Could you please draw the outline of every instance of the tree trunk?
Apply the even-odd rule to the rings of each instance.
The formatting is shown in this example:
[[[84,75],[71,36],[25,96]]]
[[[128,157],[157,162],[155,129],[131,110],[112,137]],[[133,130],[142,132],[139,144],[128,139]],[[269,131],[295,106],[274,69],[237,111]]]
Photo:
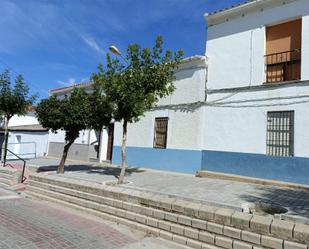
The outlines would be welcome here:
[[[2,146],[1,161],[3,162],[3,166],[5,166],[6,159],[7,155],[8,137],[9,134],[8,130],[9,118],[5,117],[5,121],[4,134],[4,141]]]
[[[64,169],[65,163],[69,149],[70,147],[73,143],[75,139],[70,141],[64,146],[63,153],[63,154],[59,165],[57,171],[58,174],[62,174],[64,173]]]
[[[101,161],[101,143],[102,143],[101,139],[103,127],[102,127],[100,131],[99,132],[98,142],[97,153],[97,157],[99,164]]]
[[[127,122],[128,121],[124,120],[123,127],[123,131],[122,148],[122,164],[121,171],[120,175],[118,179],[118,184],[123,184],[124,176],[125,178],[126,164],[126,148],[127,132]]]

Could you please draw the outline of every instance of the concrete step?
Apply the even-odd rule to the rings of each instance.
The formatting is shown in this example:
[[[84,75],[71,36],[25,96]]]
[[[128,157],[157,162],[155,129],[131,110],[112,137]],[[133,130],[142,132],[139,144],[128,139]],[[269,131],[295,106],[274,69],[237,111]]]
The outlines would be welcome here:
[[[12,180],[10,179],[5,178],[1,177],[0,178],[0,182],[9,186],[13,185],[12,184]]]
[[[10,186],[4,183],[3,184],[0,180],[0,187],[7,188],[11,187]]]
[[[124,187],[106,186],[104,185],[66,178],[62,176],[52,175],[36,175],[30,178],[26,193],[33,197],[41,196],[65,203],[113,217],[113,219],[121,219],[131,223],[146,231],[151,230],[149,233],[165,236],[180,243],[189,245],[195,248],[201,248],[204,244],[211,248],[210,245],[230,249],[275,248],[288,249],[292,248],[299,249],[308,249],[309,233],[308,226],[277,220],[270,217],[266,217],[246,214],[232,210],[212,207],[207,205],[194,203],[173,198],[166,195],[151,194],[136,190],[128,189]],[[171,233],[172,237],[165,234]]]
[[[13,179],[13,175],[5,173],[0,173],[0,178]]]
[[[0,167],[0,173],[9,174],[10,175],[14,175],[15,173],[17,171],[9,167]]]
[[[187,239],[200,240],[200,243],[208,242],[212,244],[219,243],[226,243],[227,248],[234,243],[239,243],[233,239],[221,234],[210,233],[206,227],[206,222],[200,222],[195,225],[199,227],[192,227],[192,223],[189,217],[182,216],[143,206],[121,201],[77,191],[40,182],[30,181],[30,186],[27,187],[26,193],[35,193],[44,196],[63,201],[82,207],[93,209],[97,211],[102,212],[119,217],[148,226],[152,226],[152,229],[162,229],[162,231],[170,232],[174,232],[175,236],[174,237],[181,241],[180,237]],[[221,229],[221,233],[223,233],[223,226],[217,226],[213,224],[209,224],[209,229],[213,231]],[[249,247],[254,245],[243,243]]]
[[[132,212],[126,211],[119,209],[107,206],[93,202],[84,200],[77,200],[80,198],[73,197],[69,197],[63,194],[54,194],[50,191],[40,189],[32,186],[28,186],[26,192],[28,196],[31,196],[37,199],[53,202],[72,208],[95,215],[101,218],[109,220],[132,227],[132,228],[137,229],[149,234],[171,240],[175,242],[195,248],[216,249],[223,249],[223,247],[219,247],[217,246],[204,243],[198,240],[198,237],[190,238],[193,236],[186,236],[182,232],[175,233],[171,232],[169,227],[163,227],[163,229],[158,228],[155,224],[157,224],[160,220],[152,219],[150,224],[150,220],[149,217]],[[170,223],[166,222],[165,225]],[[196,231],[198,235],[198,230],[196,230]],[[177,227],[178,229],[181,227]]]

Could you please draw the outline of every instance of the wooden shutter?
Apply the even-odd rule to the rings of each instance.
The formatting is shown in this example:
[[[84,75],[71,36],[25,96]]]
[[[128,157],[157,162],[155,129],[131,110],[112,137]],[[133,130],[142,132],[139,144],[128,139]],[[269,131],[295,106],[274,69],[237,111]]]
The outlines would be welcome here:
[[[155,125],[154,144],[154,148],[166,149],[167,139],[168,120],[169,119],[165,117],[163,118],[156,118],[155,121]]]

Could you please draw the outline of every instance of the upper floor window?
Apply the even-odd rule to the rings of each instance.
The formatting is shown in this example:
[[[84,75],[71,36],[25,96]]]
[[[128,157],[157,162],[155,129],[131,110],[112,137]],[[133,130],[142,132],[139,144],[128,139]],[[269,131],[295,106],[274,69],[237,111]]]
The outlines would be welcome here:
[[[265,58],[266,70],[266,83],[273,83],[289,81],[300,80],[301,76],[301,38],[302,22],[301,18],[296,20],[272,26],[266,27],[266,54]]]
[[[167,144],[167,136],[168,122],[168,118],[166,117],[160,117],[162,118],[157,118],[155,119],[155,123],[154,142],[154,148],[165,149]]]

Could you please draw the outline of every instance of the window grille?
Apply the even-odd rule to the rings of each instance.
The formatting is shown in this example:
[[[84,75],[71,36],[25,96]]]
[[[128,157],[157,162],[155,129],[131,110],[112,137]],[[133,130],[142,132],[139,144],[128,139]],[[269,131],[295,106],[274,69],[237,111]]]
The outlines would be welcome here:
[[[267,115],[267,154],[273,156],[283,156],[290,157],[294,155],[294,111],[280,111],[278,112],[268,112]]]
[[[167,139],[168,120],[169,119],[165,117],[163,118],[156,118],[155,121],[155,125],[154,144],[154,148],[166,149]]]

